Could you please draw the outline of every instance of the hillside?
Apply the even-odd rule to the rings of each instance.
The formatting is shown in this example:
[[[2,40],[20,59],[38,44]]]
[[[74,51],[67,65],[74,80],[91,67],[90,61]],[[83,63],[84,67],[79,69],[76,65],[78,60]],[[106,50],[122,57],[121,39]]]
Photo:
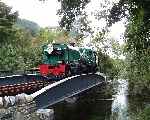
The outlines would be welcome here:
[[[36,23],[35,22],[24,19],[21,19],[19,17],[15,25],[16,26],[23,29],[28,30],[30,31],[28,32],[30,32],[32,36],[34,36],[39,32],[40,28],[40,26]]]

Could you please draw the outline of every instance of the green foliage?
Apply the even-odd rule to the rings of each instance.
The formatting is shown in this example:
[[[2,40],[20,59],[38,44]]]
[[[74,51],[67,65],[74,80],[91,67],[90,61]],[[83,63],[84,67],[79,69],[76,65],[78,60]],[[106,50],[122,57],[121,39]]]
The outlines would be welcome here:
[[[76,20],[75,18],[75,20],[72,24],[72,26],[70,30],[70,32],[72,36],[71,37],[76,39],[77,42],[83,40],[83,38],[85,38],[93,34],[94,33],[90,25],[91,21],[88,20],[88,16],[86,12],[84,10],[81,14],[81,15],[78,16]]]
[[[61,16],[60,27],[64,28],[65,30],[70,31],[72,27],[73,24],[72,24],[76,19],[77,16],[81,16],[83,12],[83,10],[85,7],[90,1],[91,0],[72,0],[74,1],[70,0],[59,0],[57,1],[61,2],[61,8],[58,12],[58,16],[59,15]]]
[[[150,53],[150,36],[149,32],[150,28],[150,16],[149,12],[150,8],[150,1],[146,0],[122,0],[117,4],[115,4],[111,11],[110,17],[110,21],[108,22],[113,23],[119,21],[122,17],[127,16],[128,20],[128,23],[125,36],[126,40],[125,42],[126,42],[125,50],[127,65],[127,74],[129,81],[129,85],[130,93],[134,95],[144,95],[142,94],[149,95],[147,94],[150,89],[150,55],[149,57]],[[125,15],[124,13],[129,13]]]
[[[120,46],[118,42],[114,40],[113,39],[109,40],[105,38],[107,36],[107,32],[105,31],[101,31],[103,32],[99,32],[93,40],[92,42],[95,46],[97,48],[98,62],[98,67],[100,72],[105,73],[108,77],[109,75],[110,79],[113,79],[117,77],[122,77],[124,76],[120,73],[124,71],[124,61],[119,59],[119,57],[122,53],[121,47]],[[112,58],[110,57],[110,53],[109,52],[111,48],[112,52],[112,54],[116,57]]]
[[[110,11],[110,14],[108,16],[108,25],[110,26],[116,22],[120,21],[123,17],[127,17],[128,16],[127,12],[126,12],[129,8],[128,4],[130,0],[119,0],[119,2],[113,5],[113,6]]]
[[[150,107],[149,106],[145,107],[145,108],[134,115],[133,116],[132,120],[150,120],[150,113],[149,115],[150,111]]]
[[[28,30],[17,28],[13,28],[15,32],[14,33],[12,37],[11,35],[11,41],[9,41],[9,43],[4,45],[1,49],[0,52],[0,69],[3,70],[25,70],[30,69],[34,67],[38,67],[38,65],[42,63],[42,45],[50,43],[52,43],[54,39],[55,40],[59,39],[59,36],[61,39],[64,34],[64,32],[63,31],[55,30],[51,30],[47,28],[43,29],[38,33],[36,37],[33,38],[31,34]]]
[[[0,41],[0,70],[22,70],[29,69],[33,67],[37,67],[38,64],[41,63],[41,59],[39,56],[39,54],[41,54],[39,47],[38,49],[31,46],[32,37],[31,32],[25,29],[21,29],[15,26],[14,25],[17,19],[17,14],[16,12],[12,12],[10,7],[1,2],[0,3]]]
[[[9,71],[18,70],[22,70],[29,69],[33,67],[36,67],[41,61],[40,57],[36,54],[40,54],[40,51],[36,49],[38,48],[33,48],[31,45],[31,37],[30,33],[27,32],[20,29],[17,29],[13,28],[15,29],[15,33],[11,38],[11,42],[10,42],[7,44],[3,45],[0,49],[0,69],[3,70],[11,70]]]
[[[147,90],[145,89],[150,90],[150,55],[149,49],[150,50],[149,46],[150,44],[150,39],[149,41],[150,36],[149,33],[150,25],[148,22],[148,20],[145,21],[144,17],[147,16],[145,13],[146,12],[142,6],[138,6],[140,7],[136,8],[136,12],[134,9],[133,15],[132,13],[130,24],[129,22],[126,32],[126,36],[127,40],[126,39],[127,44],[126,48],[129,61],[128,61],[130,65],[127,70],[128,70],[128,74],[131,85],[130,83],[130,91],[135,94],[142,94]]]
[[[39,31],[35,31],[39,29],[38,28],[37,24],[34,23],[29,21],[25,20],[18,19],[18,20],[15,24],[15,20],[17,20],[17,15],[12,13],[10,8],[4,4],[0,3],[2,4],[0,4],[6,12],[6,13],[1,14],[1,18],[0,20],[3,20],[3,18],[9,18],[4,21],[0,21],[4,29],[0,29],[0,36],[3,37],[0,42],[1,43],[0,52],[0,70],[7,70],[11,71],[22,70],[27,70],[35,67],[39,67],[37,66],[42,63],[42,45],[45,44],[52,43],[54,39],[55,40],[64,38],[63,40],[67,39],[66,38],[65,32],[60,30],[47,28],[44,28]],[[8,22],[11,22],[11,24],[8,24]],[[14,17],[11,16],[13,16],[14,14]]]
[[[46,29],[41,29],[39,33],[38,34],[38,39],[42,42],[45,44],[48,43],[52,43],[56,36],[54,35],[56,35],[55,32],[50,31],[48,28],[44,28]],[[44,43],[44,42],[45,42],[46,43]]]
[[[2,43],[7,42],[9,36],[10,37],[14,32],[13,30],[12,27],[16,20],[18,15],[17,16],[17,12],[12,12],[10,7],[9,7],[2,2],[0,2],[0,42],[2,46]]]
[[[107,75],[107,77],[108,75],[111,80],[112,80],[116,77],[118,76],[119,68],[118,70],[114,63],[114,60],[107,55],[103,53],[100,51],[99,50],[97,56],[98,54],[98,67],[99,71]]]
[[[122,79],[126,79],[126,73],[127,75],[126,70],[126,64],[125,60],[117,58],[118,59],[113,59],[113,65],[114,65],[117,72],[117,77]]]
[[[60,43],[58,42],[62,43],[60,42],[65,43],[69,41],[67,41],[68,39],[68,33],[67,33],[64,31],[60,29],[54,29],[48,28],[44,28],[42,29],[41,29],[36,38],[39,40],[41,45],[46,44],[48,44],[53,42],[57,42]]]
[[[50,43],[54,40],[64,35],[64,32],[57,30],[52,30],[48,28],[42,29],[40,30],[42,31],[38,31],[39,27],[36,23],[26,20],[17,18],[17,14],[15,11],[14,13],[12,12],[10,7],[1,2],[0,3],[0,41],[1,39],[0,44],[0,70],[8,70],[12,71],[19,70],[25,70],[30,69],[34,67],[38,67],[38,65],[42,63],[42,50],[41,46],[46,43]]]

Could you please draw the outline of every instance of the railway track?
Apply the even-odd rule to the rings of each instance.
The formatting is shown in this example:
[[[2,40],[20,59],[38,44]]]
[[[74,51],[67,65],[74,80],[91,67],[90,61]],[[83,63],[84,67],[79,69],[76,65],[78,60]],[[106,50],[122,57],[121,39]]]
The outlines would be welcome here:
[[[0,97],[9,96],[14,96],[18,94],[24,93],[29,94],[31,94],[41,89],[42,88],[55,82],[55,81],[47,77],[42,76],[40,75],[32,74],[28,74],[26,75],[12,75],[10,76],[0,77]]]

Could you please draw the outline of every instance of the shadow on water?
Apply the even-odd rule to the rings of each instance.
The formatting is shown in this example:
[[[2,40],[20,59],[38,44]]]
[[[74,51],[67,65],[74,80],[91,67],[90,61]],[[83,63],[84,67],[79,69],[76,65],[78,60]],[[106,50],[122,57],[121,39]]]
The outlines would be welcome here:
[[[101,99],[100,94],[95,91],[96,90],[102,87],[100,86],[98,86],[98,87],[85,92],[77,96],[75,96],[77,100],[73,103],[63,102],[58,104],[54,106],[53,106],[55,113],[55,120],[106,120],[110,117],[111,113],[111,107],[112,101],[111,99],[105,100],[106,99]]]
[[[128,95],[128,82],[125,80],[117,80],[114,86],[115,91],[116,89],[115,95],[108,99],[104,98],[102,94],[98,92],[95,92],[95,90],[100,91],[100,89],[90,90],[81,94],[82,95],[75,96],[75,100],[77,101],[69,103],[67,102],[62,102],[53,106],[55,113],[55,120],[136,120],[136,112],[137,114],[139,110],[143,110],[143,109],[148,103],[144,101],[139,98],[129,98]],[[100,88],[101,88],[101,86],[97,86]]]
[[[111,116],[111,100],[110,102],[102,101],[91,101],[81,100],[76,103],[77,104],[69,105],[69,106],[64,103],[62,103],[58,104],[54,110],[55,110],[55,114],[56,120],[105,120],[110,114]]]

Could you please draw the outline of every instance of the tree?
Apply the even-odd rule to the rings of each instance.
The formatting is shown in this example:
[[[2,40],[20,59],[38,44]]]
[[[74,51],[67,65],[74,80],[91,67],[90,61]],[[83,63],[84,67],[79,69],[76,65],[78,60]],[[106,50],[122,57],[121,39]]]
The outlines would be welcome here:
[[[59,15],[61,16],[60,27],[64,28],[65,30],[70,31],[72,27],[72,23],[76,20],[76,17],[82,15],[83,11],[83,10],[85,7],[90,1],[91,0],[72,0],[74,1],[70,0],[58,0],[61,4],[61,8],[58,12],[58,16]]]
[[[12,35],[9,39],[9,43],[8,41],[7,44],[2,46],[0,49],[0,69],[3,70],[16,70],[20,69],[20,70],[25,68],[26,66],[26,58],[27,56],[23,54],[26,53],[28,49],[29,51],[31,39],[31,35],[29,33],[22,30],[21,29],[13,28],[15,32],[14,31],[13,37]]]
[[[8,36],[9,38],[13,33],[14,32],[12,28],[14,24],[16,21],[18,15],[17,12],[12,12],[10,7],[6,5],[2,2],[0,2],[0,42],[1,44],[5,42],[9,42],[6,40],[8,40]]]
[[[95,46],[97,50],[98,62],[98,68],[100,72],[106,74],[112,81],[115,78],[117,78],[121,69],[121,65],[119,66],[118,64],[122,63],[120,61],[122,60],[111,58],[109,52],[110,49],[114,49],[115,53],[116,52],[115,48],[119,46],[118,45],[117,46],[113,40],[113,44],[110,44],[108,43],[110,40],[109,41],[105,38],[107,33],[108,32],[105,31],[97,33],[96,37],[92,40],[93,45]],[[117,54],[118,56],[118,53]]]
[[[41,54],[40,49],[34,48],[31,46],[31,42],[32,38],[31,32],[25,29],[18,28],[17,26],[14,26],[16,22],[17,18],[17,12],[12,12],[10,7],[1,2],[0,3],[0,70],[11,70],[9,71],[20,70],[31,69],[31,68],[36,66],[36,68],[38,64],[41,63],[41,57],[39,57],[39,54]]]
[[[105,74],[105,75],[109,76],[110,80],[112,80],[118,76],[119,70],[115,65],[117,64],[114,64],[114,60],[107,55],[108,54],[103,53],[99,50],[97,53],[98,57],[98,67],[100,72]]]
[[[54,42],[63,43],[67,43],[69,41],[69,37],[67,32],[59,28],[50,28],[46,27],[48,28],[42,28],[37,35],[36,40],[35,38],[35,43],[37,38],[38,39],[37,42],[39,42],[38,45],[48,44]]]
[[[146,0],[121,0],[118,4],[114,5],[114,6],[111,11],[110,18],[111,18],[109,22],[112,23],[116,22],[122,18],[122,17],[127,16],[128,20],[128,23],[125,35],[126,48],[125,50],[128,63],[127,72],[128,72],[129,84],[130,91],[132,91],[132,94],[136,95],[139,94],[147,93],[149,92],[145,92],[150,90],[150,64],[150,56],[149,58],[150,50],[150,36],[149,32],[150,26],[150,16],[149,12],[150,8],[150,1]],[[126,15],[123,13],[129,13],[128,15],[126,14]]]

